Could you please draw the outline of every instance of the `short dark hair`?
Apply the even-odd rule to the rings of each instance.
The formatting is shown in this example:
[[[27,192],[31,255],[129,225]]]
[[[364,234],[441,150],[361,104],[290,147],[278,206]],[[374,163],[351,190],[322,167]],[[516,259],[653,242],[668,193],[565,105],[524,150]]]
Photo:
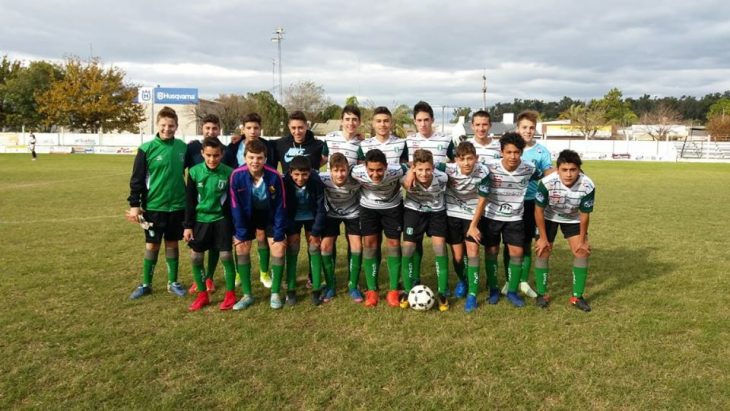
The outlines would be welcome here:
[[[413,109],[413,113],[414,119],[419,112],[423,112],[428,113],[432,120],[434,117],[434,113],[432,107],[428,103],[423,101],[419,101],[414,107]]]
[[[289,165],[289,172],[294,171],[311,171],[311,164],[309,159],[305,156],[300,155],[293,158]]]
[[[361,119],[361,112],[359,108],[355,105],[347,105],[342,109],[342,113],[341,118],[344,118],[344,115],[349,113],[355,115],[359,119]]]
[[[582,161],[578,153],[572,150],[566,149],[561,151],[558,156],[556,162],[556,166],[558,167],[562,164],[570,163],[576,165],[580,170],[582,165]]]
[[[215,124],[220,127],[220,121],[218,116],[214,114],[207,114],[203,117],[202,122],[202,124],[208,123],[212,123]]]
[[[162,118],[169,118],[174,120],[177,125],[178,123],[178,118],[177,114],[174,109],[170,108],[172,107],[165,106],[158,112],[156,119],[157,123]]]
[[[455,155],[457,156],[455,157],[462,157],[466,155],[471,154],[475,156],[477,156],[476,150],[474,145],[471,142],[467,141],[463,141],[457,146]]]
[[[517,115],[516,124],[517,124],[524,119],[526,119],[530,121],[535,124],[537,124],[539,116],[539,112],[532,110],[526,110],[521,112]]]
[[[373,111],[373,116],[380,114],[385,114],[389,116],[390,117],[392,117],[392,114],[388,108],[384,106],[377,106]]]
[[[245,151],[255,154],[264,154],[264,156],[267,156],[267,150],[266,146],[263,141],[257,139],[246,142],[245,147]]]
[[[371,162],[376,162],[381,163],[387,166],[387,160],[385,155],[381,150],[377,149],[372,149],[367,152],[365,156],[365,161],[366,163]]]
[[[241,121],[241,124],[245,125],[246,123],[250,122],[254,122],[261,126],[262,120],[261,116],[257,113],[253,112],[254,113],[249,113],[244,116]]]
[[[301,111],[298,110],[293,112],[288,116],[288,122],[290,122],[293,120],[298,120],[302,121],[306,123],[307,122],[306,115]]]
[[[472,123],[476,117],[483,117],[488,119],[491,125],[491,116],[487,111],[483,110],[479,110],[472,115]]]
[[[335,153],[330,156],[329,161],[329,165],[330,169],[332,169],[336,167],[340,167],[349,168],[349,163],[343,153]]]
[[[202,146],[204,150],[207,147],[215,148],[223,150],[223,145],[221,141],[220,141],[218,137],[207,137],[203,139]]]
[[[499,140],[500,144],[500,150],[504,150],[505,146],[510,144],[513,145],[523,152],[526,144],[524,140],[521,135],[515,132],[508,132],[503,135]]]
[[[423,149],[419,149],[414,151],[413,158],[413,164],[420,163],[429,163],[432,165],[434,164],[433,155],[430,151]]]

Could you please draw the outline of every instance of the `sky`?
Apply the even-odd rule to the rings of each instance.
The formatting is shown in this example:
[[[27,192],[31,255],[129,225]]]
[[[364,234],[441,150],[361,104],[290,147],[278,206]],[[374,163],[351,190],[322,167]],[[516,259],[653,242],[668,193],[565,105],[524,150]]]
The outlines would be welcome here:
[[[62,60],[67,56],[99,56],[104,63],[124,69],[129,82],[142,86],[197,87],[202,98],[214,98],[222,93],[243,94],[267,89],[278,96],[278,72],[274,76],[274,63],[278,60],[277,44],[271,40],[277,27],[285,28],[281,64],[284,87],[299,81],[313,81],[322,86],[333,103],[342,105],[348,96],[355,95],[361,103],[392,106],[426,100],[436,107],[482,107],[482,75],[487,77],[487,105],[519,99],[558,100],[564,96],[584,100],[599,98],[615,86],[627,97],[702,95],[730,90],[730,4],[725,1],[566,0],[513,2],[492,0],[368,2],[364,1],[236,1],[230,0],[180,1],[0,0],[0,53],[16,60]]]

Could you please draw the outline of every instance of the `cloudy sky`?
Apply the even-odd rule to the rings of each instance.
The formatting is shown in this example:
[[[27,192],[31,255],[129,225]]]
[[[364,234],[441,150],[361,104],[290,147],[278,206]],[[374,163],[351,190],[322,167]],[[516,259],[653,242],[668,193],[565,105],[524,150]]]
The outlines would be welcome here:
[[[59,60],[70,54],[86,58],[91,53],[125,70],[130,81],[144,86],[197,87],[202,97],[212,98],[221,93],[242,93],[273,89],[272,60],[277,58],[277,46],[270,40],[276,27],[283,27],[282,60],[284,86],[300,80],[311,80],[323,86],[334,103],[342,104],[350,94],[379,105],[412,104],[421,99],[437,105],[481,107],[482,74],[486,73],[488,84],[488,105],[517,98],[559,99],[563,96],[584,99],[599,97],[612,87],[619,87],[626,96],[654,95],[659,96],[701,95],[730,90],[730,6],[726,0],[662,1],[631,0],[597,1],[564,0],[515,2],[490,0],[369,2],[365,1],[237,1],[231,0],[181,1],[0,0],[0,53],[15,59]]]

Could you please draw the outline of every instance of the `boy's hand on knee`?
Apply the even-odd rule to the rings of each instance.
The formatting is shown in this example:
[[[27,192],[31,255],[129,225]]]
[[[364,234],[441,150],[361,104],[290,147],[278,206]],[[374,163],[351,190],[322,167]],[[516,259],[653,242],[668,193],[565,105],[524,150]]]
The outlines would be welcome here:
[[[542,257],[545,252],[550,252],[552,247],[551,246],[549,242],[545,239],[540,238],[536,241],[535,248],[536,253],[538,257]]]
[[[586,255],[584,256],[589,256],[591,253],[591,249],[590,244],[587,239],[586,240],[582,242],[578,245],[577,252],[578,253],[583,253]]]
[[[481,242],[481,234],[478,228],[476,227],[470,226],[468,232],[467,230],[467,235],[473,239],[478,243]]]

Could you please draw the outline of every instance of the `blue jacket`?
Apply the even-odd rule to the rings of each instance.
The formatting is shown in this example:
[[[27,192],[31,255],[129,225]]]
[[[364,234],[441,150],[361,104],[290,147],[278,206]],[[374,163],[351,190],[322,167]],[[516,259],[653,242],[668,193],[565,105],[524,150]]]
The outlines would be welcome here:
[[[252,223],[253,204],[252,191],[253,181],[247,165],[233,171],[230,180],[231,210],[235,239],[242,240],[255,236],[255,227]],[[267,221],[273,226],[273,241],[284,241],[287,222],[286,208],[286,192],[281,175],[275,170],[268,166],[264,166],[263,180],[267,187],[266,191],[269,202]]]
[[[311,170],[310,176],[306,184],[306,191],[309,193],[310,207],[314,216],[314,221],[311,232],[312,235],[319,237],[324,233],[326,215],[324,187],[317,171]],[[286,192],[286,208],[289,222],[294,221],[297,209],[297,200],[295,191],[296,185],[288,173],[284,178],[284,184]]]

